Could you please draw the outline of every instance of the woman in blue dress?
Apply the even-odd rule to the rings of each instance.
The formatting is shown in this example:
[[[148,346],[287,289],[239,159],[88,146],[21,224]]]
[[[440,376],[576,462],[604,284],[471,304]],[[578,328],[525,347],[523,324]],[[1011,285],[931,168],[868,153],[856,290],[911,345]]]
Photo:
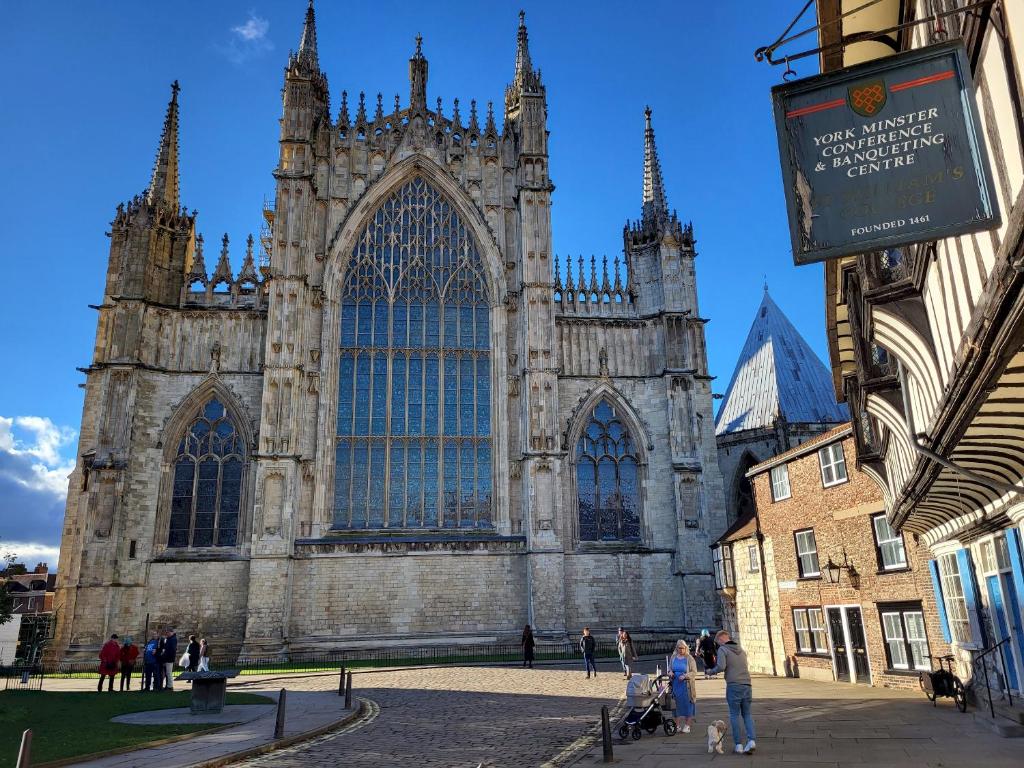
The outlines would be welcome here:
[[[689,733],[695,714],[695,703],[696,699],[695,680],[697,669],[697,665],[685,640],[681,639],[677,643],[675,651],[670,659],[669,664],[672,676],[672,691],[675,702],[675,718],[677,729],[681,729],[683,733]]]

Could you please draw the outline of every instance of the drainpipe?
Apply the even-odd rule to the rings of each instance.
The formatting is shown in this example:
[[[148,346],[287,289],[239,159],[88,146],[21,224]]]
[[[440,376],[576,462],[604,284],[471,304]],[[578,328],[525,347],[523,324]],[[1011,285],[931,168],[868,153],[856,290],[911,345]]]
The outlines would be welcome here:
[[[774,647],[767,577],[767,564],[764,554],[763,540],[764,536],[761,530],[759,514],[755,503],[755,536],[757,543],[761,567],[760,569],[767,633],[773,676],[778,676]]]

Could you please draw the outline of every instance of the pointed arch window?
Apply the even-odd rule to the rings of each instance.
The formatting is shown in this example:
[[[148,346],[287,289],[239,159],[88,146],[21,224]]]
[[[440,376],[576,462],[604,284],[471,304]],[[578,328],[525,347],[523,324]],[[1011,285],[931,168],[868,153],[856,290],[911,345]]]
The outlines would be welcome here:
[[[245,459],[244,443],[222,402],[213,396],[206,403],[179,442],[174,464],[168,548],[234,547],[238,545],[239,517]]]
[[[612,404],[606,399],[602,399],[593,410],[587,425],[577,443],[575,455],[579,522],[579,537],[581,541],[640,541],[640,466],[632,437]]]
[[[351,270],[342,288],[337,433],[333,525],[338,529],[492,528],[491,335],[488,294],[477,244],[449,201],[423,178],[414,178],[391,195],[371,218],[353,248]]]

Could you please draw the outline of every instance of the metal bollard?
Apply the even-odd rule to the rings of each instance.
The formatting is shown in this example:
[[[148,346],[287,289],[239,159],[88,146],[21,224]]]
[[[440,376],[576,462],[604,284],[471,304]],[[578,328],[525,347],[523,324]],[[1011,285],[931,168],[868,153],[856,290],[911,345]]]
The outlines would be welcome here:
[[[33,733],[31,729],[26,729],[23,733],[17,761],[16,768],[29,768],[31,763],[31,746]]]
[[[601,709],[601,725],[603,748],[603,762],[608,763],[613,762],[613,751],[611,730],[608,707],[604,704]]]
[[[352,705],[352,674],[350,670],[346,675],[345,694],[345,709],[351,709]]]
[[[344,695],[346,675],[345,665],[343,663],[340,667],[339,683],[338,692],[339,697]]]
[[[284,732],[286,709],[286,698],[287,694],[286,689],[281,688],[279,695],[274,734],[275,739],[283,738]]]

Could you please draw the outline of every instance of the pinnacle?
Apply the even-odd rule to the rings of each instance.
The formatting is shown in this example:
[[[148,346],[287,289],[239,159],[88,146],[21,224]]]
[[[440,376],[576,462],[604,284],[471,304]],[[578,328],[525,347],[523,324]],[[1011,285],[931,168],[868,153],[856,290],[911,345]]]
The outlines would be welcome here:
[[[642,217],[645,224],[653,222],[668,217],[668,209],[651,118],[652,110],[648,105],[645,109],[644,164],[642,210]]]
[[[315,21],[315,16],[313,0],[309,0],[304,22],[302,34],[297,55],[297,61],[308,65],[315,70],[319,70],[317,43]]]
[[[180,207],[180,190],[178,153],[179,147],[178,139],[179,117],[178,94],[181,88],[176,79],[171,86],[172,95],[168,105],[151,181],[146,193],[147,202],[154,205],[163,204],[175,211]]]

